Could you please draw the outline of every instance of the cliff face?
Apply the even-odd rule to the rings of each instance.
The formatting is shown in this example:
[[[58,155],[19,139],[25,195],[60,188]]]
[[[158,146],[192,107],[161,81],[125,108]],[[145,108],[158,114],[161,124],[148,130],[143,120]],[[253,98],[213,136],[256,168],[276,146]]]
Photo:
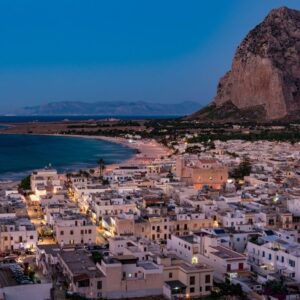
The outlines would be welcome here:
[[[249,32],[236,51],[233,61],[231,70],[220,80],[214,102],[216,107],[220,107],[229,101],[239,109],[245,109],[253,107],[263,107],[267,120],[279,119],[291,115],[295,116],[300,110],[300,11],[297,11],[283,7],[271,11],[264,21]]]

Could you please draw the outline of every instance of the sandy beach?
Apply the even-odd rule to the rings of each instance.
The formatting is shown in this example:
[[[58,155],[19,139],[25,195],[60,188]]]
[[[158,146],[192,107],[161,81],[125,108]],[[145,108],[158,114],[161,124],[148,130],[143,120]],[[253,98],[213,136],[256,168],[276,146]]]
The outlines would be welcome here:
[[[118,137],[112,137],[92,135],[61,134],[55,133],[20,133],[10,132],[5,130],[0,132],[0,133],[5,134],[20,134],[33,135],[54,136],[58,136],[67,138],[69,137],[73,137],[85,139],[91,139],[107,141],[113,143],[119,144],[136,150],[136,153],[132,157],[117,164],[112,164],[106,165],[105,172],[109,172],[116,168],[120,166],[129,165],[135,165],[148,164],[162,157],[165,157],[171,154],[170,150],[152,139],[131,140],[129,139]],[[15,185],[18,183],[17,181],[13,182],[10,181],[6,182],[2,182],[0,189],[4,187],[11,187],[12,184]],[[99,168],[95,165],[94,169],[96,170]]]
[[[74,135],[54,134],[42,134],[45,135],[50,135],[66,137],[72,137],[93,139],[106,141],[123,145],[123,146],[131,148],[137,150],[137,153],[132,157],[120,163],[116,164],[111,164],[106,166],[106,172],[110,171],[120,166],[129,165],[144,164],[148,164],[155,160],[162,158],[160,157],[165,157],[171,154],[171,150],[165,147],[154,140],[131,140],[123,138],[117,137],[95,136]]]

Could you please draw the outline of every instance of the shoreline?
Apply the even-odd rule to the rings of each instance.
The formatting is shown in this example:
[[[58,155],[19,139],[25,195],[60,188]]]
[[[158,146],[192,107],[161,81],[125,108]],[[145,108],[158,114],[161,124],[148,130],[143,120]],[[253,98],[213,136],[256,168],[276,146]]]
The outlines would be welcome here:
[[[111,164],[106,165],[105,171],[111,171],[120,166],[138,164],[144,164],[159,158],[163,156],[167,156],[171,153],[169,149],[160,144],[156,141],[152,139],[150,140],[140,139],[142,140],[136,140],[133,142],[125,138],[117,137],[100,136],[94,135],[87,135],[65,134],[31,134],[34,135],[52,136],[67,137],[82,138],[100,140],[121,145],[138,151],[138,153],[134,153],[132,157],[125,160],[119,163]],[[98,169],[95,166],[94,169]]]
[[[7,132],[0,130],[0,134],[7,135],[19,135],[52,136],[89,139],[100,140],[121,145],[128,148],[138,151],[137,153],[133,153],[131,157],[122,161],[118,163],[110,164],[106,165],[106,168],[104,172],[109,172],[121,166],[139,164],[145,164],[160,158],[160,157],[164,156],[164,157],[170,154],[170,150],[154,140],[147,140],[143,139],[131,142],[128,139],[119,137],[112,137],[92,135],[61,134],[53,133],[54,134],[34,133],[13,133]],[[5,180],[0,180],[0,186],[13,184],[17,185],[21,180],[17,179]],[[95,161],[95,166],[91,167],[81,168],[84,170],[88,170],[93,169],[97,171],[98,169],[96,162]],[[73,172],[79,171],[79,169],[75,169]],[[66,174],[65,170],[62,174]]]

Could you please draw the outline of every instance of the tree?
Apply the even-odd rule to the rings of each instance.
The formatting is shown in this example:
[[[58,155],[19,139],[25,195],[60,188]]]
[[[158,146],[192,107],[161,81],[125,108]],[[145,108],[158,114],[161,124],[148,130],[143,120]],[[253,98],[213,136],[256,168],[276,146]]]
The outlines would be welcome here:
[[[226,299],[231,297],[235,295],[236,299],[247,299],[247,297],[245,293],[244,293],[240,284],[235,284],[231,283],[227,278],[225,281],[225,282],[215,284],[217,285],[215,286],[219,288],[219,292],[215,293],[214,291],[211,296],[215,296],[215,298],[219,299],[222,297],[224,297]]]
[[[172,172],[171,171],[170,169],[168,173],[166,176],[168,178],[170,178],[168,179],[172,182],[174,178],[174,176]]]
[[[22,179],[20,184],[19,185],[19,189],[26,190],[30,190],[31,188],[31,186],[30,175]]]
[[[230,175],[232,177],[236,179],[243,179],[245,176],[249,176],[252,168],[251,163],[248,157],[244,157],[242,162],[240,163],[238,167],[233,170],[232,171]]]
[[[105,169],[105,163],[103,159],[101,157],[97,162],[97,163],[99,167],[100,178],[104,177],[103,176],[103,172]]]
[[[271,296],[275,298],[280,300],[284,300],[286,297],[287,293],[287,289],[285,285],[284,284],[283,280],[277,281],[275,281],[277,280],[267,281],[264,287],[264,293],[269,296]]]
[[[92,259],[95,264],[97,263],[101,263],[101,262],[103,258],[103,257],[102,253],[101,253],[97,251],[93,251],[92,254]]]

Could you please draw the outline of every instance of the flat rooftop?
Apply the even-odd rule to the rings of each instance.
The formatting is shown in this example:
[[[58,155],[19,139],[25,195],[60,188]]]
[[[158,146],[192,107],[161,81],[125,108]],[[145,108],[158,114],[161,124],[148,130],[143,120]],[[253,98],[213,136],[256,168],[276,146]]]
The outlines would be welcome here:
[[[139,262],[138,261],[137,266],[144,268],[146,270],[154,270],[159,269],[155,264],[149,261],[144,261],[146,262]]]
[[[182,239],[182,240],[192,244],[196,244],[196,242],[194,240],[194,236],[192,235],[187,235],[185,236],[181,236],[178,238]]]
[[[243,259],[247,258],[243,255],[237,252],[233,251],[228,248],[221,246],[210,247],[215,250],[217,251],[212,251],[213,254],[221,258],[226,259]]]
[[[62,251],[59,255],[64,262],[68,267],[72,273],[73,276],[85,274],[89,276],[90,277],[102,277],[104,276],[102,272],[96,267],[96,265],[91,258],[91,256],[84,250],[75,250],[71,251]]]

